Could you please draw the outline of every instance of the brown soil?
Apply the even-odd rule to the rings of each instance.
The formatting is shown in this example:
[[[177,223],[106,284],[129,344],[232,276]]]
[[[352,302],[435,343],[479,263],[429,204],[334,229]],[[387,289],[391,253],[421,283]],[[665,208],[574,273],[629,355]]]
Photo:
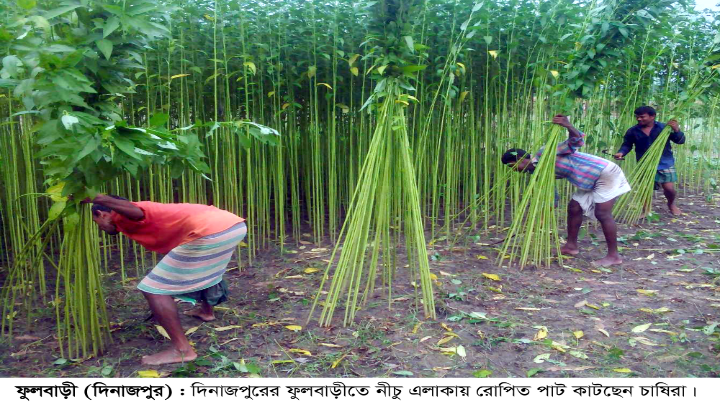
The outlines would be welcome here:
[[[470,377],[475,376],[510,377],[625,377],[718,377],[720,373],[720,268],[720,205],[690,194],[678,201],[685,214],[675,219],[657,199],[655,209],[660,217],[651,223],[619,229],[624,264],[609,269],[593,268],[589,262],[604,255],[605,247],[599,226],[582,232],[581,255],[549,268],[495,266],[501,235],[479,233],[479,241],[451,247],[441,240],[431,243],[431,270],[437,277],[435,288],[437,320],[427,320],[416,306],[415,289],[400,277],[394,284],[390,309],[383,288],[377,288],[374,300],[359,312],[354,325],[342,327],[343,307],[337,310],[333,327],[319,327],[316,320],[304,324],[333,246],[301,243],[284,254],[265,252],[249,266],[245,264],[227,273],[232,298],[216,311],[217,320],[204,323],[192,317],[180,315],[187,329],[198,327],[189,337],[198,351],[199,359],[187,364],[150,367],[140,365],[140,358],[169,345],[156,330],[142,295],[134,288],[137,281],[115,282],[108,293],[114,341],[104,355],[84,360],[60,360],[57,342],[52,334],[54,311],[48,307],[32,314],[33,331],[18,333],[0,349],[0,375],[30,377],[135,377],[140,370],[156,369],[161,375],[223,377],[257,374],[264,377]],[[491,280],[482,273],[500,276],[500,281]],[[303,326],[299,332],[285,328],[291,325]],[[305,272],[309,268],[319,268],[319,272]],[[216,330],[233,324],[240,327]]]

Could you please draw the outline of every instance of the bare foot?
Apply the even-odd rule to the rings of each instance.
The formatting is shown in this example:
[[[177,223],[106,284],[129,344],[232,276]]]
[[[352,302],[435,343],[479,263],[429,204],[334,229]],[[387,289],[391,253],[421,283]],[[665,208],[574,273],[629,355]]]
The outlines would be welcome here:
[[[682,213],[682,212],[677,206],[673,204],[674,205],[669,205],[668,207],[672,215],[676,215],[675,216],[683,214]]]
[[[565,245],[561,247],[560,252],[561,254],[566,255],[572,255],[570,256],[576,255],[579,253],[579,249],[575,246],[570,246],[566,243]]]
[[[202,320],[203,321],[207,322],[215,320],[214,314],[211,312],[209,313],[205,311],[202,307],[198,307],[187,311],[183,313],[186,315],[192,316]]]
[[[592,262],[593,266],[604,267],[620,264],[622,263],[622,260],[620,256],[607,256],[603,258]]]
[[[158,365],[191,361],[197,358],[196,352],[191,348],[186,351],[182,352],[174,348],[173,348],[151,355],[142,357],[142,364],[147,365]]]

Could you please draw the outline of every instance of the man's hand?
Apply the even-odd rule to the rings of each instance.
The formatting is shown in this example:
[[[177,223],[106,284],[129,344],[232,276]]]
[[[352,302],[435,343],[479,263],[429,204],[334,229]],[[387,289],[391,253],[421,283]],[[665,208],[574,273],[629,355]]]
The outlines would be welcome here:
[[[561,126],[567,128],[571,127],[571,124],[567,116],[566,116],[559,114],[554,117],[553,117],[552,121],[553,123]]]
[[[624,154],[620,153],[617,153],[612,156],[617,160],[624,160]]]
[[[672,128],[673,132],[678,132],[681,130],[677,121],[673,119],[673,120],[668,121],[667,125],[668,125]]]

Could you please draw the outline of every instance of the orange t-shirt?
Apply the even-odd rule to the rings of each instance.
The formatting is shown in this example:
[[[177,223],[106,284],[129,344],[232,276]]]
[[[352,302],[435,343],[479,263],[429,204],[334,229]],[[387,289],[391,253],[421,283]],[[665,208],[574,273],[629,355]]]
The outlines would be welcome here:
[[[111,218],[118,231],[150,250],[164,254],[176,247],[196,239],[220,232],[244,221],[244,219],[229,212],[212,206],[197,204],[166,204],[147,201],[131,202],[144,212],[144,218],[139,221],[133,221],[114,211],[111,212]]]

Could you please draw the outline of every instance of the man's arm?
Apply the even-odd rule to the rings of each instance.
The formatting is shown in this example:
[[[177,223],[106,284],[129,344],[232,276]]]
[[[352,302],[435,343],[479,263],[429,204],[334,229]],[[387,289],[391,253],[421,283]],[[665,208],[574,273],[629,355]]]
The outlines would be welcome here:
[[[671,127],[673,132],[670,134],[669,139],[673,142],[677,144],[684,144],[686,139],[684,133],[680,130],[679,125],[675,119],[668,121],[667,125]]]
[[[564,127],[568,130],[568,140],[563,142],[558,145],[558,154],[560,155],[573,153],[585,144],[584,139],[584,135],[571,124],[567,116],[557,114],[552,121],[553,123]]]
[[[629,129],[624,136],[624,140],[619,150],[614,156],[617,159],[621,159],[631,151],[633,147],[634,143],[632,135]]]
[[[129,201],[113,198],[106,195],[98,194],[91,202],[102,205],[107,207],[121,215],[133,221],[139,221],[143,220],[145,216],[144,211]]]

